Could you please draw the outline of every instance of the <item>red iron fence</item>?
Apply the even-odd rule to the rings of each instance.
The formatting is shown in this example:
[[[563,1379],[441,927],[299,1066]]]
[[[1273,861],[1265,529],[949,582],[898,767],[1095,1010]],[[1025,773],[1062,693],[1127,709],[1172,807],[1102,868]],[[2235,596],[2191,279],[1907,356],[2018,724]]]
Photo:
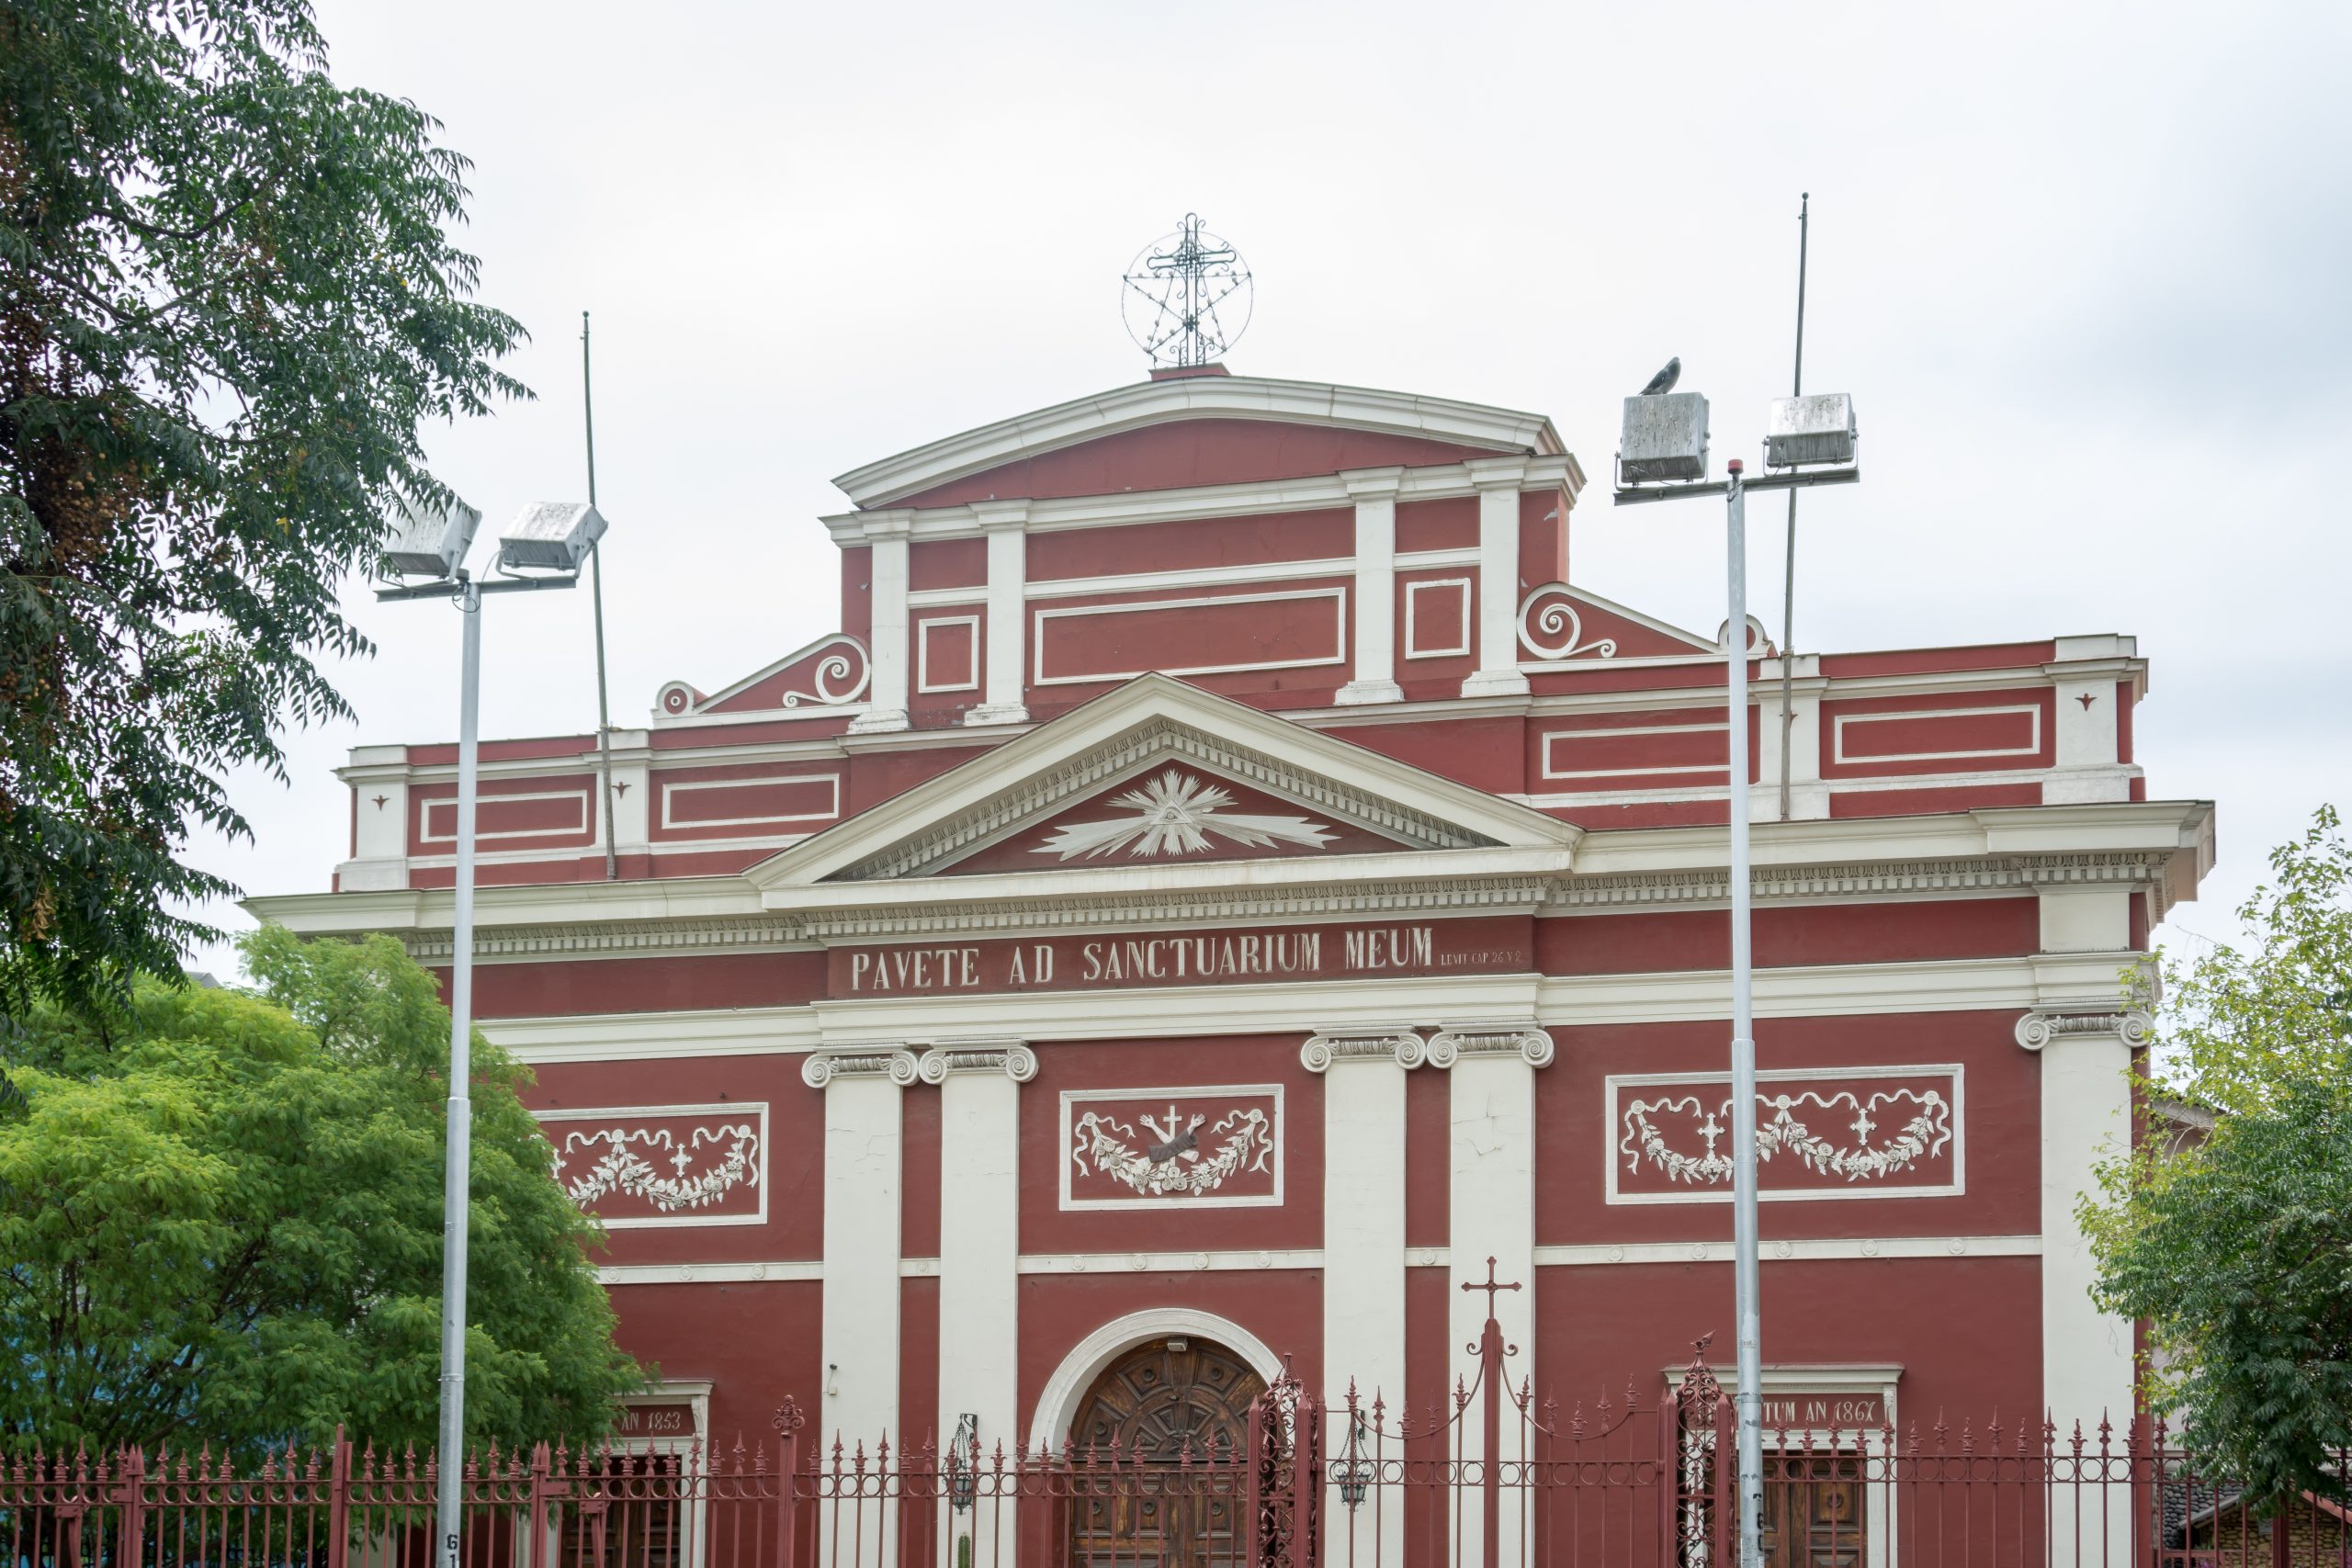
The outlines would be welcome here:
[[[1244,1438],[1170,1451],[865,1444],[816,1439],[789,1404],[760,1441],[638,1451],[481,1453],[461,1477],[466,1528],[447,1555],[431,1550],[436,1471],[413,1454],[387,1457],[342,1440],[239,1468],[208,1453],[18,1459],[0,1469],[0,1568],[1733,1568],[1736,1559],[1732,1405],[1701,1358],[1673,1394],[1645,1404],[1634,1393],[1565,1412],[1505,1382],[1509,1350],[1493,1319],[1446,1408],[1412,1418],[1350,1394],[1328,1405],[1285,1376],[1255,1402]],[[1888,1426],[1770,1431],[1763,1532],[1770,1568],[2351,1568],[2352,1532],[2337,1502],[2310,1495],[2267,1513],[2226,1478],[2199,1474],[2158,1424],[2094,1428],[1938,1423],[1923,1430]]]

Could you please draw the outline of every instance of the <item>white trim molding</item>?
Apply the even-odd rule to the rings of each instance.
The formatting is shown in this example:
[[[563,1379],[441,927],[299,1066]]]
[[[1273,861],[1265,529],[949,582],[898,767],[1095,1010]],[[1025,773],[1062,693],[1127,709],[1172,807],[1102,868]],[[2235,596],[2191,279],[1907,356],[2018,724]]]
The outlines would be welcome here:
[[[1032,1423],[1030,1451],[1048,1453],[1060,1446],[1080,1401],[1100,1373],[1126,1350],[1155,1338],[1198,1337],[1210,1340],[1241,1357],[1270,1386],[1282,1374],[1283,1361],[1262,1340],[1229,1319],[1193,1308],[1163,1307],[1135,1312],[1106,1323],[1084,1337],[1062,1359],[1048,1379],[1037,1403]]]

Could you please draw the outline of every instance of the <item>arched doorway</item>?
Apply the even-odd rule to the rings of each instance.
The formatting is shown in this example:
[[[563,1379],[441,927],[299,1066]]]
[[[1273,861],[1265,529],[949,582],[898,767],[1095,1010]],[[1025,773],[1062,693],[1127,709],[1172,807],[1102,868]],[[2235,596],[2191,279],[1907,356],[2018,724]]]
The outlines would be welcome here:
[[[1213,1451],[1222,1455],[1247,1448],[1250,1405],[1265,1388],[1264,1382],[1241,1358],[1222,1345],[1195,1337],[1158,1338],[1118,1356],[1099,1374],[1079,1404],[1069,1433],[1081,1461],[1090,1450],[1106,1460],[1114,1446],[1147,1467],[1176,1467],[1188,1446],[1195,1463]],[[1242,1561],[1238,1534],[1241,1500],[1220,1488],[1186,1493],[1152,1486],[1147,1471],[1140,1486],[1117,1488],[1119,1495],[1075,1498],[1071,1508],[1070,1561],[1074,1568],[1133,1568],[1139,1563],[1169,1568],[1227,1568]]]

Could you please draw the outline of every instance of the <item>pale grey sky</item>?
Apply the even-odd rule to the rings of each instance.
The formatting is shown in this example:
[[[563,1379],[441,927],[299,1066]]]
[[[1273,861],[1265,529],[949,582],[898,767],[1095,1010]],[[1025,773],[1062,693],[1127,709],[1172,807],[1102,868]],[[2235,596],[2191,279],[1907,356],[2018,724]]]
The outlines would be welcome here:
[[[1398,389],[1549,412],[1595,481],[1573,519],[1570,573],[1582,586],[1697,628],[1721,621],[1720,518],[1701,506],[1614,512],[1605,499],[1617,401],[1673,353],[1713,403],[1718,457],[1751,448],[1789,374],[1798,191],[1815,197],[1806,386],[1855,394],[1866,480],[1802,503],[1797,645],[1828,650],[2130,631],[2154,666],[2137,730],[2153,795],[2219,800],[2222,865],[2175,928],[2219,936],[2273,844],[2352,788],[2346,614],[2352,542],[2339,493],[2352,407],[2350,6],[2315,5],[1748,5],[1054,4],[831,6],[324,0],[337,77],[415,99],[476,164],[469,245],[485,259],[482,293],[535,334],[510,366],[540,397],[430,440],[443,476],[489,514],[582,491],[578,312],[595,311],[597,432],[615,720],[640,723],[666,678],[713,689],[834,626],[835,554],[815,517],[847,507],[830,477],[906,446],[1142,376],[1117,314],[1123,264],[1193,209],[1241,248],[1258,276],[1256,321],[1227,360],[1237,372]],[[322,889],[346,840],[345,794],[330,773],[350,744],[453,736],[458,624],[441,605],[376,606],[355,592],[354,614],[380,651],[335,671],[361,722],[292,738],[292,787],[239,778],[257,844],[200,843],[198,855],[255,893]],[[497,602],[486,619],[485,734],[586,732],[595,713],[586,595]],[[1754,509],[1758,608],[1779,632],[1781,509]]]

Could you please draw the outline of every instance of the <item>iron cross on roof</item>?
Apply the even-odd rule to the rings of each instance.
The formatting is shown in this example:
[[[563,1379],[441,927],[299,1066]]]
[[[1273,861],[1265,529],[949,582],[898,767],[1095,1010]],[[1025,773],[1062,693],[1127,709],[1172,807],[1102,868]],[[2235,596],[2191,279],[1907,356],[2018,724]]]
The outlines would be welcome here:
[[[1495,1279],[1497,1259],[1491,1256],[1487,1258],[1488,1277],[1486,1282],[1464,1281],[1461,1288],[1464,1292],[1483,1290],[1488,1294],[1488,1316],[1494,1316],[1496,1293],[1502,1291],[1519,1291],[1523,1288],[1520,1282],[1499,1283]]]

